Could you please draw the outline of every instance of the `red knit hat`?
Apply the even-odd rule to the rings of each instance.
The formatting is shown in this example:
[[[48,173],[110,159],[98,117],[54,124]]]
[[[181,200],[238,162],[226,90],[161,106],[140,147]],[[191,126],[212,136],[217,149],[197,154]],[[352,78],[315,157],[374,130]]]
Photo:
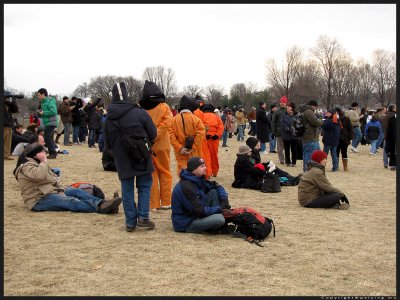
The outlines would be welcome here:
[[[286,96],[282,96],[280,100],[280,103],[287,103],[288,101],[287,97]]]
[[[311,156],[311,160],[312,160],[316,162],[320,163],[322,160],[327,158],[327,154],[323,151],[319,150],[315,150],[312,154]]]

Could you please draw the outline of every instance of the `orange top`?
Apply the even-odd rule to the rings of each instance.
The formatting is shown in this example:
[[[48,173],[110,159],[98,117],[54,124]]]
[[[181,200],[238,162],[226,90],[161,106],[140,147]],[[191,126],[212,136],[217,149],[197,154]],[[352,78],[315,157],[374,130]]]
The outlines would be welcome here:
[[[164,151],[170,149],[170,144],[169,129],[171,124],[172,114],[169,106],[165,103],[160,103],[154,108],[146,111],[150,116],[154,124],[157,128],[157,136],[155,140],[152,149],[157,155],[157,151]]]
[[[212,112],[207,112],[202,114],[204,115],[203,121],[204,125],[208,128],[207,135],[218,135],[220,138],[222,135],[224,130],[224,126],[220,117],[216,114]]]

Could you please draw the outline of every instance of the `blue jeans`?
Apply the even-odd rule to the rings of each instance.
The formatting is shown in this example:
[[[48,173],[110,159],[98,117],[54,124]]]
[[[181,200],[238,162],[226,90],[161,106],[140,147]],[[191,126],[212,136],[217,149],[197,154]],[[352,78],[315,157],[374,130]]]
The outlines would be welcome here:
[[[100,153],[101,152],[103,152],[104,148],[104,136],[102,132],[99,136],[98,143]]]
[[[96,130],[89,129],[89,133],[88,144],[89,148],[90,146],[94,146],[95,144],[95,134]]]
[[[337,149],[337,145],[334,146],[330,145],[324,145],[323,150],[328,156],[330,150],[331,154],[332,160],[332,171],[337,171],[338,169],[338,163]]]
[[[266,143],[261,143],[260,141],[260,152],[266,151]]]
[[[237,141],[244,141],[244,130],[246,125],[238,125],[237,128],[238,126],[238,130]]]
[[[354,136],[352,142],[352,147],[357,148],[357,147],[359,144],[362,138],[362,134],[360,128],[361,127],[353,127]]]
[[[276,145],[276,141],[275,137],[273,140],[272,137],[272,133],[269,133],[269,151],[272,152],[270,151],[275,151]]]
[[[202,218],[196,218],[187,228],[186,232],[191,233],[200,233],[200,232],[216,230],[225,224],[225,219],[222,214],[215,214]],[[210,190],[207,195],[206,206],[210,207],[212,206],[216,206],[220,205],[220,201],[217,192],[214,190]]]
[[[73,125],[73,143],[78,143],[79,139],[79,134],[80,126],[78,125]]]
[[[141,175],[123,180],[121,180],[122,200],[125,216],[125,220],[126,226],[134,227],[137,223],[137,218],[149,219],[150,196],[150,192],[153,180],[152,177],[152,173]],[[136,187],[138,191],[138,204],[136,208],[136,206],[134,194],[135,184],[135,177],[136,179]]]
[[[379,140],[378,139],[376,140],[370,140],[371,145],[370,152],[370,153],[374,153],[373,154],[377,151],[378,143]]]
[[[70,142],[69,138],[70,138],[71,131],[72,127],[72,123],[65,123],[64,126],[64,145],[68,145]]]
[[[83,143],[84,142],[86,141],[86,137],[88,133],[87,132],[87,127],[83,126],[79,126],[79,141]]]
[[[384,142],[383,147],[384,145],[383,150],[383,162],[384,166],[388,166],[388,158],[387,154],[385,150],[385,146],[386,142],[384,139],[383,144]]]
[[[303,142],[303,172],[305,173],[307,170],[307,164],[311,159],[311,154],[316,150],[320,150],[319,142],[306,142],[308,143]]]
[[[226,130],[224,130],[222,137],[223,141],[223,145],[226,146],[227,146],[228,131]]]
[[[382,143],[384,139],[384,135],[385,134],[381,133],[378,138],[377,147],[378,150],[382,144]]]
[[[56,129],[56,126],[45,126],[44,135],[44,139],[50,155],[57,155],[57,153],[55,149],[55,143],[53,138],[55,129]]]
[[[66,211],[81,212],[85,212],[89,213],[97,211],[97,207],[102,200],[102,199],[95,197],[80,189],[72,188],[67,188],[65,191],[65,195],[57,194],[59,193],[50,194],[46,196],[39,200],[39,202],[34,205],[32,209],[34,211]]]

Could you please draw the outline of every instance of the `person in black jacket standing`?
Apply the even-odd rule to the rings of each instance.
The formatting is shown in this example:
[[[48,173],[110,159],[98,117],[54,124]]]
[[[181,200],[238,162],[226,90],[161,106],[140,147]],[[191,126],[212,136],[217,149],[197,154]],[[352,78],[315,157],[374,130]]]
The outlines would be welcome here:
[[[88,147],[91,148],[96,148],[95,143],[95,137],[96,131],[100,129],[101,123],[101,118],[97,112],[96,111],[96,106],[100,103],[102,99],[98,97],[95,101],[91,99],[84,109],[87,115],[89,133],[88,142]]]
[[[4,154],[3,152],[4,159],[9,160],[14,160],[14,159],[11,155],[12,127],[13,129],[14,125],[13,113],[17,113],[19,109],[16,103],[16,99],[12,97],[10,92],[5,91],[4,94],[4,141],[3,139],[4,145]]]
[[[126,230],[130,232],[134,231],[137,226],[141,227],[154,228],[155,226],[154,222],[150,220],[149,215],[150,190],[152,185],[152,173],[154,169],[151,157],[141,163],[137,161],[133,160],[122,144],[122,131],[137,133],[142,132],[153,143],[157,135],[157,129],[148,113],[128,98],[125,83],[121,82],[114,85],[112,89],[112,102],[108,108],[104,131],[105,149],[110,149],[114,157],[118,175],[121,182],[122,198],[125,215]],[[138,191],[138,204],[137,209],[134,199],[135,177],[136,179],[136,187]]]
[[[342,155],[342,159],[343,167],[344,171],[348,171],[348,158],[347,151],[352,139],[353,139],[353,129],[352,124],[350,120],[341,109],[337,107],[336,110],[339,116],[339,124],[340,128],[339,143],[337,147],[337,157],[339,158],[340,152]]]
[[[266,143],[269,142],[269,128],[271,127],[271,123],[270,120],[267,115],[265,110],[266,108],[266,103],[262,101],[259,102],[259,107],[256,111],[256,119],[257,129],[256,133],[257,137],[261,144],[261,152],[262,154],[266,154]]]

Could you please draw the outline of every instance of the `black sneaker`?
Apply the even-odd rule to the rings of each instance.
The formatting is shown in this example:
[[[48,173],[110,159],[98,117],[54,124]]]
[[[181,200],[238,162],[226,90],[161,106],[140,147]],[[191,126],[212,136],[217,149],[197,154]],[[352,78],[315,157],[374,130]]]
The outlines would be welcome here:
[[[135,231],[136,227],[137,226],[126,226],[126,230],[127,232],[131,232]]]

